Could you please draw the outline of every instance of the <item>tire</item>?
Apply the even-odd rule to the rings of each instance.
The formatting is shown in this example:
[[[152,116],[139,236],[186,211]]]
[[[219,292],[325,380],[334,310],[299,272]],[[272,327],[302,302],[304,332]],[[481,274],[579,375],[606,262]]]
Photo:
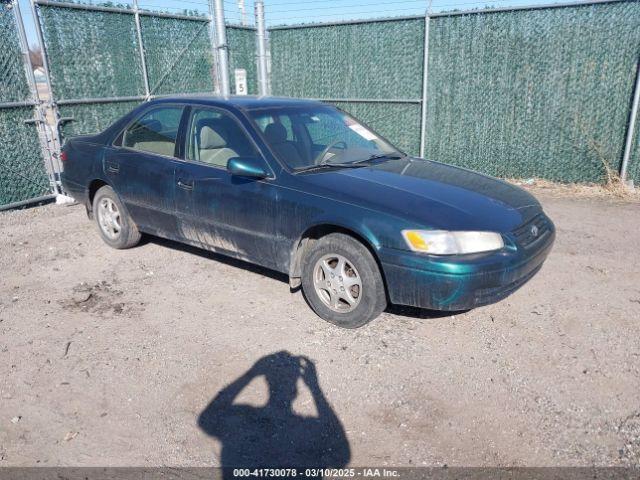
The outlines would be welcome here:
[[[315,313],[323,319],[338,326],[351,329],[361,327],[379,316],[388,305],[382,276],[373,255],[364,245],[352,237],[341,233],[334,233],[323,237],[311,244],[302,261],[302,287],[305,298]]]
[[[117,249],[123,249],[130,248],[138,244],[141,238],[141,234],[129,215],[125,207],[113,189],[109,186],[104,185],[96,193],[93,202],[93,215],[100,235],[105,243],[110,246]]]

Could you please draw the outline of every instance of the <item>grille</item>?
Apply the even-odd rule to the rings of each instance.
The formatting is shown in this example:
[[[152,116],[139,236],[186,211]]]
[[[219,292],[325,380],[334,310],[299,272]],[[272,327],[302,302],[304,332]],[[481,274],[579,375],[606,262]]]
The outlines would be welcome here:
[[[549,219],[542,213],[536,216],[528,222],[517,228],[513,233],[517,243],[524,248],[529,248],[547,236],[550,232],[551,228]]]

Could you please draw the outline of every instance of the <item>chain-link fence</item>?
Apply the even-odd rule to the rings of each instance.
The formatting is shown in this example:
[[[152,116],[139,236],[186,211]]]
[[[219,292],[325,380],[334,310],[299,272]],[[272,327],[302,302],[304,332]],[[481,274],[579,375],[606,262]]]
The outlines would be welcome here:
[[[20,34],[14,13],[13,5],[0,3],[0,147],[0,207],[40,197],[51,192],[50,182],[45,167],[44,159],[34,115],[35,98],[34,85],[28,80],[23,49],[27,46],[20,39]]]
[[[209,34],[209,22],[203,18],[189,19],[171,18],[149,15],[141,17],[142,38],[148,70],[150,94],[155,95],[183,93],[213,92],[213,67],[211,41]]]
[[[357,116],[409,153],[419,154],[423,92],[426,100],[424,133],[426,157],[504,177],[537,177],[566,182],[603,181],[608,171],[619,172],[640,49],[640,1],[625,1],[557,7],[437,14],[429,18],[427,89],[423,91],[425,18],[414,18],[278,27],[271,30],[272,83],[274,93],[287,96],[328,99]],[[640,182],[640,147],[636,138],[629,172]]]
[[[417,155],[419,149],[424,33],[424,19],[408,19],[362,22],[334,25],[277,27],[270,30],[272,72],[271,79],[273,94],[329,100],[358,117],[402,148]]]
[[[319,99],[335,104],[357,116],[407,152],[504,177],[538,177],[561,181],[602,181],[608,173],[620,171],[640,51],[640,0],[614,0],[572,5],[443,13],[424,16],[274,27],[269,30],[272,94]],[[33,0],[38,38],[42,44],[56,121],[53,137],[60,131],[63,137],[99,131],[144,100],[169,94],[214,92],[217,73],[209,16],[171,14],[139,10],[136,4],[115,7],[47,0]],[[48,148],[32,123],[24,122],[42,115],[23,57],[24,44],[11,8],[0,3],[0,140],[5,147],[1,151],[0,205],[48,193],[50,186],[43,163]],[[249,95],[257,92],[256,35],[255,27],[227,25],[230,89],[235,94],[235,71],[245,70]],[[640,183],[640,121],[630,150],[629,177]],[[51,144],[58,148],[58,137]]]
[[[539,177],[566,182],[603,181],[608,169],[617,173],[620,168],[638,59],[640,55],[640,2],[619,2],[571,7],[434,17],[430,24],[426,136],[426,156],[503,177]]]
[[[229,62],[230,90],[232,94],[236,94],[235,78],[235,69],[243,69],[246,71],[247,93],[252,95],[257,93],[256,37],[256,28],[235,25],[226,27],[227,40],[229,51]]]
[[[97,132],[101,130],[145,99],[169,94],[210,93],[214,91],[214,66],[210,33],[210,21],[207,17],[165,14],[126,8],[50,2],[37,0],[37,13],[49,68],[52,96],[61,117],[61,132],[63,136]]]

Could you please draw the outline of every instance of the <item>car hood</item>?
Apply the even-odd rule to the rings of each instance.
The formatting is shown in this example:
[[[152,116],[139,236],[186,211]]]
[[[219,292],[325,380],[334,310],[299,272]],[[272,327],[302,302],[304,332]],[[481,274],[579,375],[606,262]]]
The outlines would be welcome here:
[[[391,160],[372,166],[325,171],[301,175],[305,181],[313,184],[331,197],[367,208],[380,210],[428,228],[455,230],[480,230],[509,232],[541,211],[540,205],[534,197],[522,189],[497,179],[465,169],[427,160],[407,157],[399,160]]]

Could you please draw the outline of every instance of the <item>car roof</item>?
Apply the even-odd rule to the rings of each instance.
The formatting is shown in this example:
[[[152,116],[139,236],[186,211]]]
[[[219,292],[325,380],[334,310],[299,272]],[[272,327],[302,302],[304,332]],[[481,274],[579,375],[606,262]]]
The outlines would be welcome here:
[[[176,102],[187,103],[192,103],[206,105],[228,107],[233,107],[246,110],[251,110],[265,108],[290,107],[301,106],[324,105],[322,102],[315,100],[291,98],[287,97],[270,97],[246,95],[244,96],[231,96],[225,97],[213,95],[176,95],[178,96],[163,97],[152,102],[153,103],[172,103]]]

